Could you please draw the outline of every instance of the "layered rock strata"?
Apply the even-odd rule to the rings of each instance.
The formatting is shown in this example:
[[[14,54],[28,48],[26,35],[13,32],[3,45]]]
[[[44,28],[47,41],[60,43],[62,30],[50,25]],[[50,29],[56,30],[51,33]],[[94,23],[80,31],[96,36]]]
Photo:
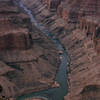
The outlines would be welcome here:
[[[99,34],[100,36],[100,17],[99,19],[100,13],[100,2],[99,0],[93,1],[95,0],[62,0],[57,8],[57,12],[52,12],[51,10],[47,9],[49,4],[49,6],[51,6],[49,2],[49,0],[43,0],[48,4],[41,3],[41,0],[29,0],[29,3],[27,3],[27,0],[23,0],[23,2],[26,6],[30,8],[35,16],[36,19],[41,23],[51,32],[54,37],[55,38],[59,38],[66,48],[70,56],[70,67],[68,67],[68,74],[69,88],[69,92],[65,98],[65,100],[93,100],[91,99],[99,100],[100,98],[100,87],[99,89],[100,83],[99,75],[100,73],[100,60],[99,62],[100,55],[99,57],[100,51],[100,42],[99,44],[100,39]],[[55,6],[55,1],[54,4]]]
[[[15,4],[15,1],[11,0],[0,0],[0,97],[13,98],[15,98],[20,95],[32,92],[34,92],[42,90],[49,88],[54,87],[56,75],[56,73],[59,67],[60,61],[59,56],[59,52],[57,48],[56,47],[47,36],[34,26],[34,23],[32,24],[28,15],[24,13],[21,12],[21,8],[20,10]]]

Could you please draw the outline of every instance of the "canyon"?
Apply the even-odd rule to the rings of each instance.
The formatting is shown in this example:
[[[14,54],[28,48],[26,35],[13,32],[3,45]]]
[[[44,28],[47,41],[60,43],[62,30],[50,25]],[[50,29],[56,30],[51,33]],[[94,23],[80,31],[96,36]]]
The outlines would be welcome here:
[[[54,38],[58,38],[64,46],[69,54],[70,58],[70,66],[66,69],[68,72],[68,78],[69,90],[65,97],[65,100],[91,100],[95,99],[96,100],[100,100],[100,81],[99,77],[100,73],[100,64],[99,60],[100,56],[100,42],[99,44],[100,38],[99,36],[100,32],[100,17],[99,19],[100,13],[100,1],[98,0],[95,1],[93,0],[48,0],[23,0],[23,4],[29,8],[32,12],[35,17],[38,21],[40,23],[48,29],[52,34],[51,34]]]
[[[23,0],[22,2],[24,6],[31,10],[32,14],[39,23],[46,28],[54,39],[60,40],[65,49],[68,53],[70,62],[66,68],[68,75],[66,78],[68,82],[68,94],[67,92],[63,100],[100,100],[100,77],[99,79],[100,71],[100,60],[99,62],[100,56],[100,18],[99,19],[100,13],[100,1],[98,0],[40,0]],[[19,0],[0,0],[0,58],[0,96],[5,96],[8,98],[14,98],[27,93],[35,92],[53,87],[58,69],[61,61],[60,58],[60,52],[52,41],[40,30],[31,22],[29,17],[23,9],[19,8],[16,2],[19,2]]]
[[[58,70],[60,62],[60,56],[59,51],[56,47],[54,43],[42,32],[32,23],[31,24],[30,17],[20,8],[19,8],[16,2],[17,1],[9,0],[0,0],[0,100],[12,100],[16,99],[20,95],[38,91],[54,87],[57,87],[57,83],[55,79],[56,78],[56,74]]]

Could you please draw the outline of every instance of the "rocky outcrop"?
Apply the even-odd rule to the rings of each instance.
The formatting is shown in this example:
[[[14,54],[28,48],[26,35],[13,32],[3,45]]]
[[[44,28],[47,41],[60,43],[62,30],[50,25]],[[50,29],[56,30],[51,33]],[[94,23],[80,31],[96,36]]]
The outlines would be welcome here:
[[[48,5],[48,9],[51,10],[57,10],[58,7],[62,0],[41,0],[43,4],[44,3]]]
[[[56,74],[57,71],[60,63],[59,54],[59,52],[55,45],[53,44],[49,38],[38,29],[34,26],[34,23],[31,23],[29,16],[21,11],[23,9],[18,8],[14,0],[0,0],[0,97],[4,96],[7,98],[15,98],[20,95],[28,93],[42,90],[47,89],[51,87],[54,87]]]
[[[23,27],[24,28],[20,28],[22,25],[21,25],[22,23],[26,24],[28,22],[30,22],[30,20],[28,16],[24,14],[19,13],[19,10],[17,6],[16,8],[10,0],[11,3],[9,3],[9,0],[5,0],[7,1],[0,1],[1,2],[0,7],[0,24],[1,22],[0,27],[0,50],[4,50],[9,49],[9,50],[16,49],[26,49],[30,48],[31,44],[30,37],[29,38],[30,34],[29,31],[26,27],[26,26],[23,25]],[[8,6],[7,4],[8,2]],[[7,7],[4,7],[5,6]],[[25,21],[26,19],[26,22]]]
[[[99,0],[93,1],[95,0],[63,0],[59,5],[57,8],[57,12],[51,12],[51,11],[47,9],[48,5],[48,2],[46,6],[46,4],[41,4],[41,2],[40,0],[36,1],[30,0],[30,2],[31,3],[27,4],[27,0],[23,0],[23,3],[31,9],[37,20],[41,23],[51,32],[54,37],[55,38],[59,38],[66,48],[70,56],[70,67],[67,68],[68,72],[69,90],[69,92],[65,98],[65,100],[93,100],[91,99],[99,100],[100,98],[100,91],[99,87],[100,83],[99,74],[100,74],[99,70],[100,66],[99,61],[100,55],[99,57],[100,51],[100,42],[99,44],[100,38],[99,36],[100,32],[100,27],[99,22],[100,24],[100,17],[99,19],[100,13],[100,2]]]
[[[35,97],[33,98],[28,98],[24,100],[45,100],[45,98],[41,98]]]

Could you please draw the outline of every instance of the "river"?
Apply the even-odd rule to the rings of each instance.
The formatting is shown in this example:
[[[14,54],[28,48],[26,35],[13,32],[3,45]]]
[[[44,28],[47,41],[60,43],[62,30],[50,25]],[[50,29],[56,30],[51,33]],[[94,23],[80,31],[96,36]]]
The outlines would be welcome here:
[[[22,0],[20,0],[19,5],[20,7],[24,9],[24,10],[30,17],[32,24],[33,22],[35,26],[39,29],[50,38],[53,42],[54,43],[56,44],[57,48],[63,52],[60,56],[61,56],[62,60],[61,58],[61,64],[59,68],[59,70],[56,76],[56,80],[60,85],[60,87],[58,88],[53,88],[45,90],[39,92],[35,92],[25,95],[23,95],[17,98],[17,100],[23,100],[27,98],[38,97],[42,98],[46,100],[64,100],[64,96],[67,94],[68,90],[67,75],[67,65],[69,64],[68,61],[68,55],[62,44],[61,44],[59,40],[53,39],[54,38],[50,35],[52,34],[48,32],[48,30],[39,23],[37,21],[34,17],[34,15],[32,15],[32,13],[30,9],[26,9],[28,8],[26,7],[22,4]]]

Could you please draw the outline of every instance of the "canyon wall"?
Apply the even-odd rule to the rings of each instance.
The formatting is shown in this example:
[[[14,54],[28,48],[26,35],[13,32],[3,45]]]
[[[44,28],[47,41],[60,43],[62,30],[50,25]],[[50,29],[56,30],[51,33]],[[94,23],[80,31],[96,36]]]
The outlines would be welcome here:
[[[29,17],[22,9],[18,8],[14,0],[0,0],[0,100],[1,100],[1,97],[11,98],[15,98],[23,94],[34,92],[50,88],[55,86],[56,88],[55,82],[56,74],[59,67],[60,61],[59,55],[59,51],[49,38],[43,33],[38,29],[35,27],[33,23],[32,24]]]
[[[31,9],[33,14],[38,21],[40,23],[46,27],[54,38],[59,38],[69,54],[70,58],[70,66],[67,67],[68,75],[69,92],[68,93],[66,97],[65,95],[65,100],[90,100],[94,99],[96,100],[100,100],[100,77],[99,79],[100,71],[100,60],[99,62],[100,56],[100,23],[100,2],[99,0],[93,1],[95,0],[63,0],[59,2],[59,0],[58,1],[54,0],[27,0],[23,0],[24,5]],[[57,9],[54,11],[50,10],[53,8]],[[57,6],[54,5],[58,4],[57,5]]]

